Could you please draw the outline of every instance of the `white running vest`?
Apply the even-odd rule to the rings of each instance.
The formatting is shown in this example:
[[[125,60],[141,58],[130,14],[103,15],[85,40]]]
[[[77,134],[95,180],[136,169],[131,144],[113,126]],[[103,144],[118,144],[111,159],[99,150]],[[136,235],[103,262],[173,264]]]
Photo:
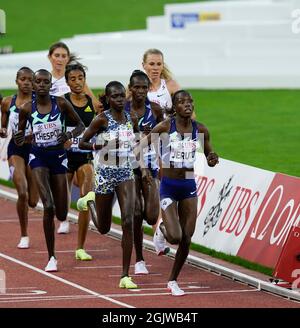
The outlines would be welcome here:
[[[71,92],[70,88],[67,84],[64,76],[59,79],[55,79],[52,75],[52,85],[50,91],[50,95],[55,96],[61,96],[67,93]]]
[[[161,81],[160,88],[156,91],[149,91],[147,95],[149,100],[150,101],[156,103],[162,108],[171,108],[172,106],[172,99],[170,94],[167,88],[166,81],[163,79],[161,79]]]

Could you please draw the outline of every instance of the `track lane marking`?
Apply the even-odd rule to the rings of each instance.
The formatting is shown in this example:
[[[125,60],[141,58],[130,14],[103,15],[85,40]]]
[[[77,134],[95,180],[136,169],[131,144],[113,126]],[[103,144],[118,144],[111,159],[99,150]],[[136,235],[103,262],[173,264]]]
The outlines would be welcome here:
[[[74,269],[115,269],[113,268],[119,269],[121,268],[122,270],[122,266],[120,265],[109,265],[105,266],[106,265],[102,266],[75,266]],[[135,265],[130,265],[130,268],[133,268],[134,266]],[[147,265],[147,268],[153,266],[151,265]]]
[[[98,298],[105,300],[124,307],[129,308],[135,308],[134,306],[115,300],[111,297],[100,294],[94,291],[77,284],[69,281],[63,278],[56,276],[53,274],[44,271],[24,262],[0,252],[0,257],[1,257],[5,259],[18,264],[41,274],[55,280],[85,292],[89,294],[93,295]]]
[[[245,290],[234,290],[214,291],[187,291],[186,290],[185,295],[190,294],[214,294],[233,293],[238,293],[253,292],[257,292],[261,291],[259,289],[255,289],[251,290],[252,289],[247,289]],[[160,296],[167,295],[171,296],[171,294],[168,290],[168,292],[156,293],[145,293],[137,294],[133,293],[123,294],[106,294],[106,296],[111,297],[121,298],[143,296]]]
[[[108,251],[108,249],[86,249],[87,252],[104,252]],[[55,250],[56,253],[75,253],[75,250],[73,249],[71,250]],[[36,251],[33,253],[44,254],[48,254],[48,252],[46,251]]]

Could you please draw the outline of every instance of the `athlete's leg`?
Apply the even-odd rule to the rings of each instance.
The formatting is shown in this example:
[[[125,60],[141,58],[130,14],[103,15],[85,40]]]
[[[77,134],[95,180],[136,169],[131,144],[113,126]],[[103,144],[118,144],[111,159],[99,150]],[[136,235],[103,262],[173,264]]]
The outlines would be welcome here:
[[[198,198],[194,197],[195,198],[190,198],[179,201],[178,210],[179,217],[182,233],[182,237],[179,244],[176,254],[175,259],[171,273],[169,277],[169,281],[176,280],[189,253],[189,249],[192,237],[195,230],[195,227],[197,215],[197,202]]]
[[[167,246],[165,237],[164,237],[159,228],[160,225],[162,221],[162,214],[160,204],[157,208],[158,214],[156,218],[156,221],[152,223],[153,235],[153,241],[157,255],[163,255],[167,254],[170,250],[171,249]],[[157,196],[158,198],[154,200],[155,203],[160,201],[159,192],[160,179],[154,179],[156,180],[157,190]],[[147,204],[149,204],[149,209],[151,212],[151,203],[150,201],[146,201]]]
[[[97,224],[95,224],[96,227],[101,234],[105,234],[108,233],[111,227],[113,201],[114,199],[114,192],[112,192],[108,194],[96,194],[95,200],[96,206],[97,217],[95,219],[97,220]]]
[[[71,199],[72,185],[74,177],[74,172],[67,172],[68,189],[69,193],[68,195],[69,197],[69,204],[71,203]]]
[[[28,184],[28,205],[33,208],[36,207],[37,204],[39,199],[39,196],[37,184],[33,176],[32,171],[29,165],[27,165],[26,170],[26,176]]]
[[[162,198],[160,203],[161,203],[162,214],[163,220],[163,233],[165,237],[170,244],[179,244],[182,238],[182,229],[179,220],[177,206],[177,202],[173,200],[170,198]]]
[[[85,164],[81,166],[80,166],[77,171],[77,180],[80,190],[80,197],[81,197],[87,194],[88,192],[93,190],[94,178],[93,180],[94,175],[93,168],[92,164]],[[89,222],[89,211],[79,211],[78,220],[78,234],[77,249],[83,249],[87,233]]]
[[[142,179],[142,187],[144,202],[144,212],[145,218],[148,224],[151,225],[155,225],[157,221],[160,212],[159,193],[159,180],[155,178],[153,178],[150,184],[145,181],[145,179]]]
[[[135,182],[136,196],[135,207],[133,224],[134,228],[134,243],[136,254],[136,262],[142,261],[144,260],[142,252],[143,244],[143,228],[142,224],[143,222],[143,208],[142,189],[141,178],[139,175],[135,175]]]
[[[27,193],[28,186],[26,176],[26,165],[24,160],[22,157],[15,155],[10,156],[8,161],[11,173],[12,173],[12,178],[17,190],[18,198],[16,206],[21,230],[21,236],[23,237],[28,236],[27,227],[28,229],[28,191]]]
[[[68,189],[67,174],[63,173],[61,174],[54,174],[50,175],[50,183],[54,202],[55,206],[55,212],[56,216],[59,221],[65,221],[67,217],[69,205],[69,194]]]
[[[116,187],[116,191],[120,207],[121,213],[122,228],[123,232],[122,237],[123,261],[123,268],[122,277],[129,276],[129,270],[132,252],[133,244],[133,223],[135,200],[135,183],[134,179],[130,179],[132,180],[127,180],[121,183]]]
[[[55,240],[54,233],[54,221],[55,209],[53,197],[51,188],[50,183],[50,178],[49,169],[45,167],[37,167],[32,170],[33,175],[36,181],[40,197],[43,204],[44,211],[43,216],[43,224],[49,259],[53,256],[55,256],[54,251],[54,244]]]

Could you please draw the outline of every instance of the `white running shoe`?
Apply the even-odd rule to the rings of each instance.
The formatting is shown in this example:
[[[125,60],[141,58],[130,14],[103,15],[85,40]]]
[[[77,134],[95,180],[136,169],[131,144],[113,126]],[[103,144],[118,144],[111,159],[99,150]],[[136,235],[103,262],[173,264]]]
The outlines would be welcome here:
[[[60,222],[59,229],[58,227],[57,233],[60,234],[68,234],[70,231],[70,225],[68,220],[67,219],[64,221]]]
[[[136,263],[135,264],[134,270],[134,274],[139,275],[139,274],[144,275],[149,274],[149,272],[146,267],[145,261],[141,260],[143,261],[140,261]]]
[[[155,232],[153,237],[153,241],[157,255],[161,256],[162,255],[166,255],[170,250],[170,249],[166,244],[166,240],[164,236],[159,227],[161,225],[159,224],[158,224]]]
[[[58,271],[57,266],[57,261],[54,256],[52,256],[49,261],[46,267],[45,266],[45,271],[48,272],[56,272]]]
[[[185,292],[181,289],[179,287],[176,281],[174,279],[173,281],[169,281],[167,285],[168,290],[171,291],[172,296],[181,296],[185,295]]]
[[[17,246],[18,248],[23,249],[28,249],[29,247],[29,237],[27,236],[23,237],[21,237],[19,244]]]

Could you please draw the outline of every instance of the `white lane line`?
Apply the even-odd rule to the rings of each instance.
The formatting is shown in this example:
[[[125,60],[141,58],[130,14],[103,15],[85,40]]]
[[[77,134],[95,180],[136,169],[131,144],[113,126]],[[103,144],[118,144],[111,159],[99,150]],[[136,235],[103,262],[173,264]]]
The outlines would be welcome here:
[[[135,274],[131,274],[130,277],[140,277],[144,276],[142,277],[151,276],[162,276],[162,274],[160,273],[150,273],[146,275],[144,275],[138,274],[140,275]],[[109,277],[120,277],[120,273],[119,275],[115,274],[116,275],[109,275]]]
[[[106,249],[86,249],[86,252],[105,252],[109,250]],[[56,253],[73,253],[75,252],[74,248],[73,250],[55,250]],[[46,251],[35,251],[35,253],[43,254],[46,253],[48,254],[48,252]]]
[[[1,294],[4,296],[21,296],[32,295],[36,295],[47,294],[47,292],[42,290],[32,290],[26,293],[5,293]],[[0,299],[2,299],[4,298],[0,296]]]
[[[161,291],[162,289],[166,289],[167,287],[164,288],[154,287],[152,288],[139,288],[130,290],[128,290],[132,292],[149,291]],[[181,285],[181,289],[185,290],[190,289],[188,290],[193,289],[207,289],[212,287],[206,286],[190,286],[182,287]],[[138,285],[139,287],[139,284]],[[166,287],[166,284],[165,285]]]
[[[144,286],[151,285],[149,286],[156,285],[161,285],[166,286],[167,282],[156,282],[158,283],[152,282],[153,283],[149,282],[151,283],[141,283],[137,284],[140,286]],[[180,281],[179,285],[180,283],[180,285],[187,284],[201,284],[201,282],[186,282]]]
[[[38,287],[10,287],[8,288],[7,286],[6,290],[10,290],[14,289],[18,290],[25,289],[29,289],[34,290]]]
[[[57,296],[23,297],[18,297],[0,298],[0,303],[21,302],[52,301],[67,300],[71,300],[96,299],[98,296],[88,295],[67,295],[65,296]],[[137,296],[172,296],[168,290],[167,292],[153,293],[146,293],[142,294],[142,293],[137,294],[133,293],[127,294],[109,294],[103,296],[110,297],[123,298]],[[257,288],[252,290],[237,290],[219,291],[203,292],[199,291],[193,292],[186,291],[185,294],[208,294],[227,293],[250,292],[255,292],[259,291]]]
[[[19,221],[18,219],[2,219],[1,217],[0,223],[16,222],[20,222]],[[31,219],[28,220],[30,221],[41,221],[41,219],[35,219],[31,218]]]
[[[73,267],[76,269],[107,269],[122,268],[122,266],[120,265],[110,265],[106,266],[87,266]],[[151,267],[153,265],[147,265],[147,267]],[[130,267],[134,267],[134,265],[130,265]]]
[[[187,291],[186,290],[185,295],[190,294],[215,294],[238,293],[253,292],[257,292],[261,291],[258,289],[249,290],[245,289],[247,290],[234,290],[214,291]],[[164,292],[160,293],[144,293],[138,294],[140,293],[116,294],[107,294],[106,296],[110,297],[121,298],[131,297],[140,296],[159,296],[166,295],[170,296],[172,294],[169,292]]]
[[[134,308],[134,306],[118,301],[114,299],[98,293],[94,291],[77,284],[69,281],[53,274],[49,273],[35,267],[24,262],[9,256],[2,253],[0,253],[0,257],[1,257],[5,259],[18,264],[41,274],[50,278],[58,281],[70,286],[74,288],[76,288],[87,293],[95,296],[99,298],[113,303],[127,308]]]
[[[32,301],[51,300],[58,300],[63,299],[61,300],[68,299],[97,299],[97,297],[92,295],[58,295],[54,296],[40,296],[34,297],[30,296],[24,297],[26,296],[16,297],[1,297],[0,299],[0,303],[24,301]]]
[[[0,303],[11,303],[32,302],[51,301],[56,301],[54,302],[69,300],[77,300],[81,302],[82,302],[83,299],[97,299],[97,297],[93,296],[88,297],[78,296],[74,297],[70,296],[69,296],[62,298],[63,297],[57,298],[43,298],[39,299],[31,298],[33,299],[28,298],[20,299],[13,299],[3,300],[5,301],[0,300]]]

